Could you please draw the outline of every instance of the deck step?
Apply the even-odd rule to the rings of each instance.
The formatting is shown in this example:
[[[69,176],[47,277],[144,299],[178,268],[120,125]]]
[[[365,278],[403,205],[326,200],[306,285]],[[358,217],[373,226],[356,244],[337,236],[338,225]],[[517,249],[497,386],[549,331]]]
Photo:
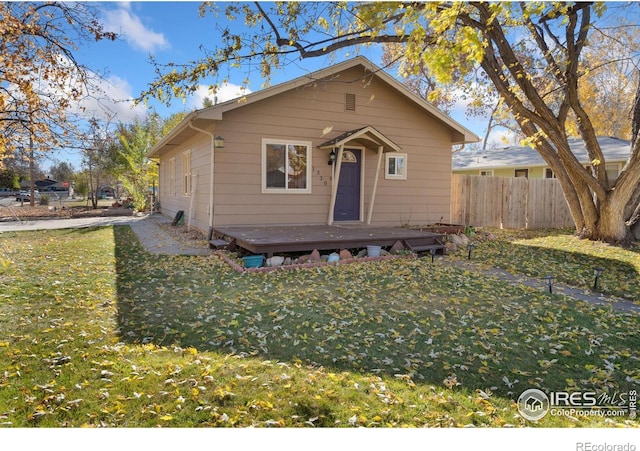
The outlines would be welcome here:
[[[446,249],[444,245],[441,245],[437,244],[435,245],[431,245],[415,246],[411,247],[411,250],[416,253],[430,251],[435,250],[437,254],[439,250],[443,252],[440,253],[444,254],[445,249]]]
[[[225,249],[233,243],[231,243],[222,239],[213,239],[209,241],[210,249],[217,249],[217,250],[221,249]]]
[[[430,239],[404,240],[404,244],[407,249],[419,255],[422,254],[427,253],[433,256],[437,254],[446,255],[446,248],[444,244],[437,238],[432,238]]]

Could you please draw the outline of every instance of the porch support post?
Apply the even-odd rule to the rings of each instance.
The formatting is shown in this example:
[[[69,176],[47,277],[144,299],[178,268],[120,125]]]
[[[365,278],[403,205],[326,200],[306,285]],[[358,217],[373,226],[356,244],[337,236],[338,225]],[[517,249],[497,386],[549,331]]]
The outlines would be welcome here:
[[[371,199],[367,219],[367,224],[371,224],[373,209],[374,207],[377,188],[380,173],[382,164],[383,152],[384,147],[379,145],[378,150],[378,157],[376,170],[374,180]]]
[[[332,189],[329,208],[328,218],[327,225],[332,225],[334,220],[333,216],[334,212],[337,195],[340,174],[343,154],[344,148],[344,144],[340,145],[336,159],[335,168],[334,174],[332,178]]]

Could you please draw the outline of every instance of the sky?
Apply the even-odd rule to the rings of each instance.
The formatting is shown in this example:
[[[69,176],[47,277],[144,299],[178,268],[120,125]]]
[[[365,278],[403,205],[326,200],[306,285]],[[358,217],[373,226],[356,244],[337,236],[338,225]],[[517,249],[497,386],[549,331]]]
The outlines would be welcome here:
[[[196,94],[185,101],[173,100],[170,107],[153,100],[147,105],[134,105],[131,100],[139,95],[155,77],[154,66],[148,61],[151,54],[160,63],[184,63],[202,55],[201,46],[212,49],[220,42],[218,23],[225,25],[226,17],[209,14],[200,18],[198,10],[201,2],[183,1],[144,2],[106,2],[94,4],[100,12],[101,19],[106,30],[115,32],[120,36],[118,40],[94,42],[81,47],[75,54],[77,60],[95,72],[103,75],[102,88],[113,101],[105,106],[116,115],[115,122],[127,123],[143,118],[150,106],[164,118],[175,112],[201,108],[204,97],[211,96],[204,85]],[[249,73],[242,69],[232,69],[229,73],[229,85],[223,86],[218,95],[218,101],[222,102],[240,96],[242,83],[247,77],[250,81],[249,90],[255,91],[260,89],[264,81],[256,69]],[[275,84],[287,81],[331,64],[329,57],[318,57],[287,64],[286,70],[274,72],[271,82]],[[454,119],[481,136],[486,123],[477,119],[470,121],[464,116],[464,107],[460,106],[452,115]],[[63,150],[52,157],[59,161],[70,161],[78,170],[80,166],[79,154]],[[360,52],[375,64],[380,65],[380,49],[373,49]],[[93,111],[97,106],[95,102],[84,105]],[[343,54],[337,57],[333,63],[349,57]],[[240,21],[232,27],[242,27],[244,22]],[[222,80],[211,79],[208,83],[215,83]]]

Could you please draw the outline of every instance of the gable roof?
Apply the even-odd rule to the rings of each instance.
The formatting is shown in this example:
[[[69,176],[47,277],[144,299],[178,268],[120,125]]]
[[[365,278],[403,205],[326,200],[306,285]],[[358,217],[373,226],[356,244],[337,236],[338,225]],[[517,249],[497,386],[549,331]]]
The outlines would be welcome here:
[[[536,150],[527,146],[520,147],[509,147],[502,149],[493,149],[482,151],[462,151],[454,153],[452,164],[453,170],[487,169],[494,169],[520,167],[547,167],[548,165]],[[607,162],[625,162],[628,158],[630,151],[630,141],[611,137],[599,137],[598,141]],[[581,163],[586,165],[590,162],[583,140],[578,138],[572,138],[568,140],[571,150]]]
[[[454,137],[452,144],[460,144],[481,141],[478,136],[439,110],[433,105],[417,96],[408,89],[404,85],[362,56],[359,56],[297,78],[287,82],[272,86],[250,94],[190,113],[170,132],[149,151],[148,156],[153,157],[161,152],[178,144],[185,137],[185,133],[192,134],[197,133],[189,127],[190,122],[195,125],[195,121],[219,121],[223,119],[224,113],[309,84],[315,81],[338,75],[339,73],[354,67],[360,66],[393,88],[407,99],[415,104],[428,114],[434,117],[451,129]]]
[[[372,143],[379,146],[382,146],[385,152],[392,151],[400,151],[402,148],[372,126],[367,126],[359,129],[346,132],[318,146],[319,149],[332,149],[351,142],[364,143],[366,148],[366,143]]]

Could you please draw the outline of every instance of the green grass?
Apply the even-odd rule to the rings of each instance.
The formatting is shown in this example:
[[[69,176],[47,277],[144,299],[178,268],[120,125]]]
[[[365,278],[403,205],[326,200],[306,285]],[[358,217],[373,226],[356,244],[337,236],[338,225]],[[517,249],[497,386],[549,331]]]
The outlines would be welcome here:
[[[547,275],[554,275],[556,280],[579,288],[592,289],[594,281],[594,268],[600,267],[605,270],[598,282],[598,291],[604,294],[613,295],[640,302],[640,247],[637,243],[633,246],[625,249],[602,242],[577,239],[571,231],[527,231],[513,232],[492,230],[501,238],[497,240],[482,241],[477,248],[474,260],[488,266],[499,267],[516,274],[525,274],[529,276],[542,278]]]
[[[594,307],[524,287],[516,287],[448,265],[431,264],[430,259],[409,259],[257,274],[237,274],[216,257],[159,256],[145,253],[128,227],[0,234],[3,264],[0,275],[0,399],[0,424],[13,427],[108,426],[130,427],[261,426],[309,427],[314,426],[535,426],[554,427],[638,425],[627,418],[546,417],[536,424],[519,418],[514,400],[527,388],[623,392],[635,387],[640,379],[638,317]]]

